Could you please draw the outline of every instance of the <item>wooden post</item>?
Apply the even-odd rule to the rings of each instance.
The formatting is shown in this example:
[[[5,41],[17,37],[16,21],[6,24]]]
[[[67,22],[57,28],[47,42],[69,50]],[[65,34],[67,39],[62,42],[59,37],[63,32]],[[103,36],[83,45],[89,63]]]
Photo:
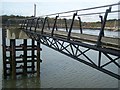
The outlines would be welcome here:
[[[118,89],[120,90],[120,80],[118,80]],[[120,76],[120,68],[118,68],[118,73]],[[120,59],[119,57],[118,62],[120,65]]]
[[[24,48],[23,46],[24,50],[23,61],[24,61],[23,72],[24,75],[27,76],[27,39],[24,39]]]
[[[15,55],[16,57],[15,48],[15,39],[10,39],[11,47],[11,64],[12,68],[11,66],[12,70],[12,79],[16,79],[16,64]]]
[[[40,44],[41,43],[37,42],[37,77],[40,77]]]
[[[34,40],[32,40],[32,71],[34,74],[34,44],[35,46]]]
[[[10,65],[10,69],[9,72],[10,70],[10,75],[12,75],[12,43],[10,38],[10,49],[9,47],[10,51],[10,56],[9,61]]]
[[[6,40],[5,33],[5,29],[2,29],[2,46],[3,50],[2,48],[3,56],[3,71],[4,79],[8,78],[7,77],[7,73],[6,70],[7,72],[6,67]]]

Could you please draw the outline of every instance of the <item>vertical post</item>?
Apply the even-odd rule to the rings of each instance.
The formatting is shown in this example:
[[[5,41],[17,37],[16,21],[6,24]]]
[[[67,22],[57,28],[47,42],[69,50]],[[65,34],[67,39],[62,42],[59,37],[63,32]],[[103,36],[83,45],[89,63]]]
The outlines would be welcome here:
[[[48,17],[45,17],[42,28],[41,32],[43,35],[43,32],[45,25],[47,18]]]
[[[23,24],[23,29],[26,29],[24,27],[25,27],[27,23],[27,19],[25,19]]]
[[[16,62],[15,58],[16,54],[15,49],[15,39],[10,39],[11,45],[11,56],[12,54],[11,59],[12,72],[12,79],[15,79],[16,77]]]
[[[101,51],[99,51],[98,62],[98,67],[100,67],[101,63]]]
[[[24,75],[27,76],[27,39],[24,39],[24,48],[23,46],[24,50],[23,61],[24,61],[23,72]]]
[[[35,26],[35,33],[38,26],[38,22],[40,18],[37,18],[37,20]]]
[[[10,38],[10,56],[9,60],[10,64],[10,75],[12,75],[12,49],[11,51],[12,47],[12,43]]]
[[[107,19],[108,13],[111,12],[111,6],[108,10],[107,8],[104,18],[104,22],[103,20],[102,26],[98,37],[97,43],[97,47],[99,47],[101,44],[101,39],[102,39],[105,26]]]
[[[75,17],[77,14],[78,13],[74,13],[73,16],[72,22],[71,23],[70,30],[69,30],[67,39],[69,40],[70,38],[71,32],[72,30]]]
[[[99,16],[101,20],[101,29],[102,27],[103,21],[103,17],[101,15]],[[104,30],[102,33],[102,36],[104,36]]]
[[[81,35],[83,33],[82,30],[82,24],[81,19],[82,18],[78,17],[79,20],[80,30]]]
[[[31,19],[30,28],[30,32],[31,30],[33,25],[34,19],[35,18]]]
[[[47,22],[48,28],[50,30],[49,20],[47,18]]]
[[[33,38],[32,40],[32,71],[34,74],[34,46],[35,44]]]
[[[56,26],[56,31],[58,31],[58,28],[56,24],[55,28]]]
[[[66,30],[67,33],[68,31],[67,22],[65,18],[64,18]]]
[[[41,26],[42,28],[43,25],[43,20],[42,19],[40,20]],[[40,28],[39,24],[38,27],[39,28]]]
[[[2,46],[3,50],[2,48],[3,56],[3,72],[4,78],[5,80],[7,76],[6,67],[6,40],[5,33],[5,29],[2,29]]]
[[[51,36],[53,36],[54,30],[56,26],[57,18],[60,16],[56,16],[53,28],[52,29]]]
[[[37,77],[40,77],[40,44],[41,43],[37,42]]]

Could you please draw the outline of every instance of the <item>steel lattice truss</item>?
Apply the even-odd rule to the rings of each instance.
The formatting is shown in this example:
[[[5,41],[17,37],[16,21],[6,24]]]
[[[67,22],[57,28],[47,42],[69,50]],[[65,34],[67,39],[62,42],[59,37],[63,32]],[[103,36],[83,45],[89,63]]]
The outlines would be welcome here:
[[[75,43],[74,41],[63,39],[57,37],[56,39],[56,37],[52,37],[48,35],[41,34],[32,32],[33,31],[28,32],[30,31],[25,31],[30,38],[35,40],[55,50],[72,58],[87,65],[96,69],[107,74],[120,80],[120,75],[118,74],[118,70],[117,73],[112,70],[107,69],[109,68],[106,69],[107,66],[111,64],[114,64],[117,70],[119,69],[120,67],[120,65],[118,61],[120,58],[120,56],[116,56],[115,54],[114,58],[107,52],[104,50],[102,51],[99,47],[99,49],[97,48],[96,50],[94,49],[95,52],[97,52],[98,55],[96,56],[97,58],[97,64],[92,58],[91,60],[91,56],[88,54],[86,53],[91,52],[91,49],[93,52],[93,49],[91,48],[96,47],[92,45],[93,47],[89,47],[89,46],[87,47],[84,43],[80,42],[82,43]],[[107,62],[103,64],[102,61],[102,56],[103,54],[106,58],[107,56],[108,61]],[[83,56],[84,58],[84,59],[82,58]]]
[[[87,65],[96,69],[107,74],[120,80],[120,75],[118,70],[120,67],[119,58],[120,60],[120,55],[119,44],[117,47],[111,48],[109,46],[105,47],[104,46],[102,42],[102,37],[104,37],[104,29],[106,24],[108,13],[111,13],[111,8],[113,7],[109,7],[109,9],[106,9],[104,16],[100,16],[101,22],[101,29],[97,38],[97,42],[96,40],[95,43],[86,42],[83,40],[78,40],[82,38],[78,38],[78,36],[76,41],[76,38],[71,38],[74,23],[76,15],[77,16],[79,16],[77,12],[74,13],[68,30],[68,25],[66,21],[66,19],[64,19],[65,28],[66,30],[64,33],[66,32],[68,34],[64,35],[59,33],[60,34],[55,33],[55,28],[57,32],[58,31],[57,22],[59,15],[55,14],[56,16],[54,19],[54,21],[50,21],[53,23],[50,23],[49,15],[44,18],[30,18],[23,20],[23,22],[20,29],[22,29],[30,38],[47,46],[55,50],[72,58]],[[78,17],[78,18],[80,29],[81,36],[83,34],[82,30],[82,26],[81,17]],[[95,54],[94,56],[90,54],[87,53],[90,53]],[[93,56],[97,57],[98,58],[93,58],[95,57]],[[103,58],[103,56],[106,58],[106,59]],[[108,45],[107,43],[104,45]],[[116,67],[113,67],[113,66],[114,65]],[[88,39],[87,37],[86,41]],[[94,42],[94,41],[95,40],[91,41]],[[104,61],[105,59],[107,61]],[[110,44],[112,47],[111,43]],[[116,68],[116,70],[114,69],[115,68]],[[92,58],[90,57],[92,56]],[[118,49],[115,49],[116,48]],[[94,60],[95,59],[97,60]]]

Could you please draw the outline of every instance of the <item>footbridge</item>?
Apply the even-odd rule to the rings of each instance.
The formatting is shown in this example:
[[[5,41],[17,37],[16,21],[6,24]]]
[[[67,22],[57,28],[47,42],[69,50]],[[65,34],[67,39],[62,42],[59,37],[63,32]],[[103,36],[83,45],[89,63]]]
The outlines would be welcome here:
[[[108,16],[114,13],[114,14],[118,15],[118,14],[120,11],[119,9],[112,10],[112,8],[117,7],[120,5],[120,3],[116,3],[116,4],[107,5],[103,6],[89,8],[64,12],[46,15],[45,15],[38,17],[34,17],[23,19],[21,23],[20,24],[19,23],[20,27],[17,27],[18,32],[20,30],[25,33],[27,37],[31,38],[31,39],[49,47],[57,51],[74,59],[91,67],[96,69],[113,77],[120,80],[120,75],[119,71],[120,65],[120,37],[111,37],[107,36],[104,32],[107,27],[106,28]],[[84,33],[84,28],[88,28],[83,24],[82,17],[85,16],[90,16],[92,15],[97,15],[100,21],[100,25],[98,28],[96,25],[95,29],[100,29],[98,34],[96,35],[88,34]],[[95,52],[97,55],[96,61],[92,60],[90,55],[86,54],[90,52]],[[114,72],[114,69],[112,70],[106,67],[110,65],[110,64],[115,65],[116,69],[118,69],[118,72]],[[107,59],[107,60],[104,64],[103,61],[104,61],[102,57],[104,55]],[[117,20],[118,24],[119,24],[119,19]],[[119,25],[118,26],[117,30],[119,30]],[[97,8],[99,10],[96,12]],[[93,11],[91,12],[89,14],[89,11]],[[95,28],[93,27],[92,27],[93,30]],[[77,31],[74,30],[77,29]],[[18,38],[17,35],[16,38]],[[91,27],[89,27],[90,28],[91,30]],[[77,25],[76,23],[77,21]]]

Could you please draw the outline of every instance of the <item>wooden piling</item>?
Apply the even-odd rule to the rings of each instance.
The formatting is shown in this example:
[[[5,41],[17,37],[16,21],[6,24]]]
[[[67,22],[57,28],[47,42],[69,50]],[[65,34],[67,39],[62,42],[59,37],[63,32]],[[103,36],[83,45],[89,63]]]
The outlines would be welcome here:
[[[8,58],[9,60],[10,67],[9,72],[11,76],[12,74],[12,43],[10,38],[10,48],[9,46],[8,50],[10,53],[10,57]]]
[[[37,42],[37,77],[40,77],[40,44],[41,43]]]
[[[23,61],[24,61],[23,72],[24,75],[27,76],[27,39],[24,39],[24,48],[23,46],[24,50]]]
[[[5,29],[2,28],[2,47],[3,59],[3,71],[4,79],[8,78],[7,77],[7,73],[6,62],[6,40],[5,33]]]
[[[22,75],[27,76],[27,74],[32,74],[37,73],[37,77],[40,77],[40,53],[41,47],[40,49],[40,44],[38,41],[36,46],[34,39],[33,41],[32,39],[31,41],[31,45],[27,45],[27,39],[22,39],[24,40],[20,43],[24,43],[17,46],[16,43],[16,39],[9,39],[10,43],[10,45],[6,45],[5,29],[4,31],[3,29],[2,33],[2,37],[3,53],[3,69],[4,79],[5,79],[9,76],[11,76],[12,79],[16,79],[17,74],[18,75]],[[16,51],[18,51],[22,54],[19,56],[16,55]],[[27,51],[31,51],[31,55],[27,55]],[[9,52],[9,55],[6,55],[6,52]],[[38,53],[35,53],[35,49],[36,51]],[[35,64],[36,62],[36,66]]]
[[[32,66],[31,64],[33,73],[34,71],[34,58],[35,60],[34,55],[34,49],[35,43],[33,39],[32,41]]]
[[[16,62],[15,58],[16,54],[15,49],[15,39],[10,39],[11,47],[11,56],[12,54],[11,58],[11,62],[12,66],[11,64],[12,68],[12,79],[15,79],[16,77]]]

